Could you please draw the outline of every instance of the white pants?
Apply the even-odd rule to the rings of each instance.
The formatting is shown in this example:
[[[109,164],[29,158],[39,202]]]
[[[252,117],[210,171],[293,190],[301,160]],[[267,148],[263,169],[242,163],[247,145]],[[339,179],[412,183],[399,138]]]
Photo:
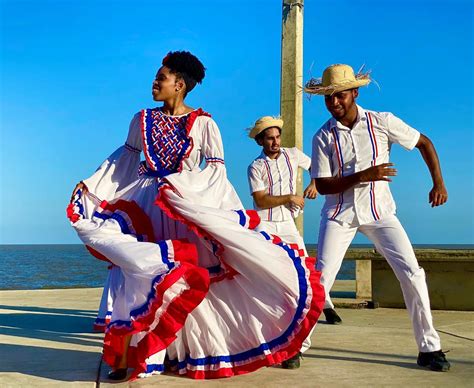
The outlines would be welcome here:
[[[335,308],[328,294],[333,285],[347,249],[358,231],[368,237],[374,244],[378,252],[383,255],[393,270],[400,283],[405,303],[411,319],[418,348],[422,352],[436,351],[441,349],[440,339],[433,325],[429,297],[424,270],[419,266],[411,244],[405,231],[395,215],[389,215],[383,219],[369,224],[354,226],[327,219],[322,219],[320,229],[318,244],[318,254],[317,269],[322,272],[321,282],[326,290],[326,299],[325,308]]]
[[[304,251],[307,256],[307,253],[303,238],[300,235],[293,220],[279,221],[264,221],[262,220],[255,230],[260,231],[264,231],[270,234],[278,235],[284,242],[289,243],[297,243]],[[310,348],[311,344],[310,338],[314,330],[313,328],[308,336],[304,341],[300,350],[303,353]]]

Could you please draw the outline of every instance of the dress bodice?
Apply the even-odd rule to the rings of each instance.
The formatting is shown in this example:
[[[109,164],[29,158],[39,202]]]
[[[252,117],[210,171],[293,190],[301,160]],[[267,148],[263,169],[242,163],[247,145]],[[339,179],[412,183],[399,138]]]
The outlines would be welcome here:
[[[183,160],[188,156],[193,147],[192,138],[190,137],[187,123],[194,117],[193,112],[184,115],[176,116],[170,116],[163,113],[158,107],[154,109],[146,109],[142,111],[142,135],[143,149],[146,159],[146,166],[154,175],[162,177],[180,171]]]

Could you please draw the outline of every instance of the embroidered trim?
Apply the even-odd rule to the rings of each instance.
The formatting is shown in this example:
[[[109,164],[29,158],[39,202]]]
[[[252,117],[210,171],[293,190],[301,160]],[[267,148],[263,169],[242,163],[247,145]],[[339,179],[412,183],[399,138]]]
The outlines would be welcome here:
[[[127,143],[124,144],[124,145],[127,150],[135,153],[139,153],[142,151],[139,149],[134,147]]]

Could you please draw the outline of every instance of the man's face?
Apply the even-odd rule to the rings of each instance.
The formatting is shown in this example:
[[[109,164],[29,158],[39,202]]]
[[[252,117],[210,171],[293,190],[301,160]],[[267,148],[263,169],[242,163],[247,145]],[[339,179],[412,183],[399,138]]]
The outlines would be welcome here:
[[[348,113],[355,108],[355,100],[358,96],[358,89],[352,89],[335,93],[331,95],[325,95],[325,103],[328,110],[335,119],[339,121],[344,118],[345,118]]]
[[[281,139],[280,130],[276,127],[270,127],[265,130],[263,138],[259,143],[263,148],[264,152],[268,155],[280,153]]]

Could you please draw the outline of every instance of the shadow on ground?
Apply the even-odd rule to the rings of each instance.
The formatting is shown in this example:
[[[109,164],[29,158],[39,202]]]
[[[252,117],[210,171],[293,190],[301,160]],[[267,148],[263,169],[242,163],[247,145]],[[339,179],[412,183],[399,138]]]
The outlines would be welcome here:
[[[95,311],[89,310],[60,309],[22,306],[21,307],[0,305],[0,309],[18,311],[24,311],[20,313],[6,313],[0,314],[0,334],[4,335],[35,339],[45,340],[89,346],[100,346],[101,342],[101,337],[93,333],[92,329],[96,313]]]
[[[5,344],[0,347],[0,374],[5,372],[22,374],[62,381],[85,381],[96,382],[96,377],[98,364],[101,356],[99,352],[93,352],[63,349],[57,349],[33,346],[28,346]]]

